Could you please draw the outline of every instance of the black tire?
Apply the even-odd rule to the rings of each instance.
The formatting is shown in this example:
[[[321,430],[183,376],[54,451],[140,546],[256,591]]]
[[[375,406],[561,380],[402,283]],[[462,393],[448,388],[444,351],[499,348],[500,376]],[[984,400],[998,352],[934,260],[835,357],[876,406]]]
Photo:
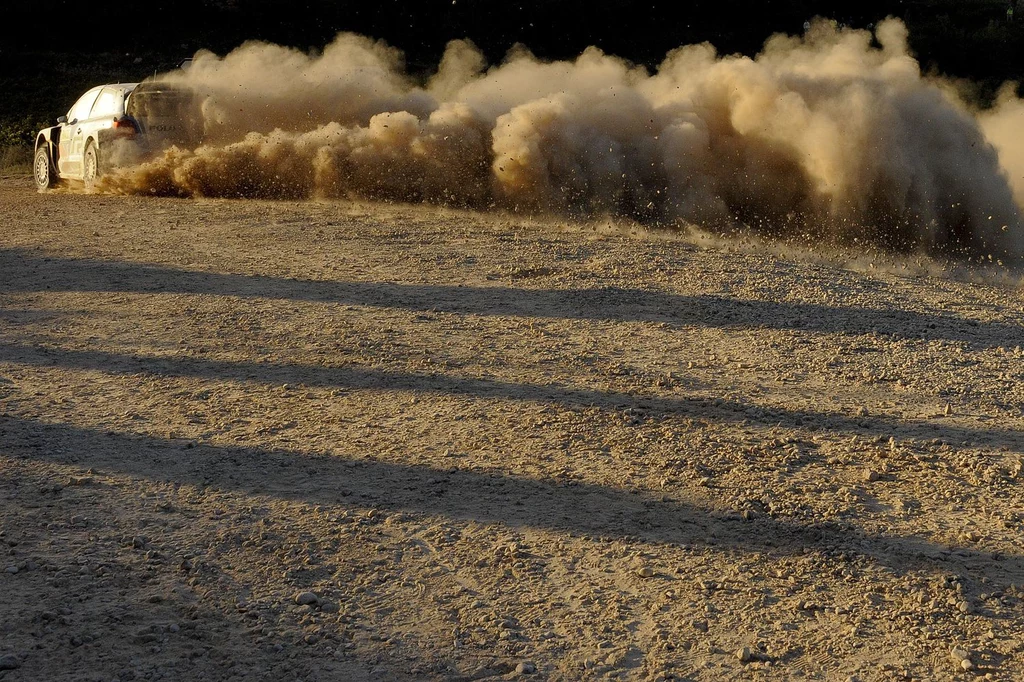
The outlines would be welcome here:
[[[41,191],[49,189],[55,186],[59,183],[59,179],[53,168],[48,147],[44,145],[36,151],[33,164],[33,174],[37,188]]]
[[[94,143],[91,141],[87,143],[83,159],[83,180],[87,189],[92,189],[101,175],[100,159],[98,149]]]

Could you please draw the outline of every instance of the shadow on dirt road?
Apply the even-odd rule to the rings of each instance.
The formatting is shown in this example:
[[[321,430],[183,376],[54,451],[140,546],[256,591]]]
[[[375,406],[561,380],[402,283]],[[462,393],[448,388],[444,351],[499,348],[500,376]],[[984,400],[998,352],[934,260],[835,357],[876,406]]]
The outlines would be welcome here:
[[[800,554],[808,549],[865,555],[897,571],[956,571],[989,584],[987,589],[1007,586],[1024,571],[1024,557],[999,555],[966,549],[949,550],[916,537],[875,537],[855,528],[826,524],[804,524],[763,516],[748,520],[679,501],[668,501],[643,493],[589,484],[540,480],[487,471],[447,470],[375,460],[351,460],[309,452],[243,447],[214,446],[9,417],[0,417],[0,439],[8,456],[61,464],[77,464],[157,481],[226,489],[313,504],[338,504],[444,515],[451,518],[549,529],[590,536],[640,539],[645,542],[695,545],[733,552]]]
[[[83,291],[133,293],[175,293],[277,299],[491,316],[525,316],[572,319],[668,323],[672,325],[729,328],[796,330],[854,335],[875,333],[893,335],[898,338],[933,339],[961,342],[974,349],[1024,345],[1024,326],[1004,323],[983,323],[946,314],[928,314],[900,309],[886,310],[853,307],[837,308],[814,304],[739,299],[713,295],[681,295],[648,290],[613,287],[562,290],[371,282],[307,280],[195,271],[159,265],[113,261],[44,257],[17,249],[0,250],[0,270],[6,274],[0,284],[0,293],[43,291]]]
[[[439,373],[423,374],[354,366],[335,367],[293,363],[246,362],[190,357],[158,357],[0,342],[0,361],[37,366],[53,366],[110,373],[193,378],[242,382],[253,381],[269,384],[297,384],[309,387],[384,390],[553,404],[561,407],[624,410],[655,416],[678,416],[698,418],[718,423],[744,422],[767,428],[775,426],[804,429],[813,424],[816,429],[905,440],[916,439],[941,439],[948,442],[971,441],[1024,454],[1024,435],[1014,430],[1001,428],[979,429],[946,424],[936,421],[906,421],[884,416],[848,416],[837,413],[787,409],[775,406],[762,408],[752,414],[750,404],[718,398],[644,396],[632,393],[605,392],[562,385],[520,383],[484,378],[450,376]]]

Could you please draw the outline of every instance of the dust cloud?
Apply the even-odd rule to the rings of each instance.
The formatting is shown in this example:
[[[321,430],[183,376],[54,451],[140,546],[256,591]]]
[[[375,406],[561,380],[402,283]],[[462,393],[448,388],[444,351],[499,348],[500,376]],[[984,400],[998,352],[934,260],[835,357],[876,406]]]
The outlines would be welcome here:
[[[1011,83],[1004,87],[999,96],[995,107],[978,115],[985,135],[996,147],[999,153],[1000,162],[1008,175],[1017,205],[1024,206],[1024,102],[1016,97],[1016,84]]]
[[[890,18],[872,31],[838,29],[833,22],[818,20],[804,36],[772,36],[756,58],[718,55],[710,44],[692,45],[673,50],[653,73],[591,47],[573,61],[542,62],[524,48],[515,48],[501,64],[488,68],[480,51],[467,41],[451,42],[432,78],[417,80],[407,74],[399,51],[364,37],[344,33],[317,55],[265,43],[247,43],[224,57],[199,52],[189,70],[160,77],[165,86],[191,92],[202,130],[200,144],[169,146],[147,161],[110,173],[101,184],[102,191],[204,197],[326,198],[357,197],[583,217],[612,215],[654,224],[690,223],[712,230],[741,224],[768,236],[816,243],[867,244],[897,251],[1017,261],[1024,255],[1020,208],[1024,194],[1024,145],[1016,131],[1024,120],[1024,105],[1007,89],[994,110],[978,113],[941,80],[925,77],[908,49],[905,25]]]

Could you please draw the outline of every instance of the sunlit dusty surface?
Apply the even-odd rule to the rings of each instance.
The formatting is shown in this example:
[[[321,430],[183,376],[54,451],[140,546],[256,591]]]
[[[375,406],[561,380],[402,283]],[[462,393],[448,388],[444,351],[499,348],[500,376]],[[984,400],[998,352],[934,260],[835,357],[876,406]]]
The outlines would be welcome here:
[[[10,666],[3,680],[462,680],[529,675],[526,679],[865,680],[1024,678],[1024,416],[1024,298],[1018,288],[867,272],[568,225],[425,208],[365,204],[168,200],[35,193],[25,181],[0,180],[0,549],[0,654]]]

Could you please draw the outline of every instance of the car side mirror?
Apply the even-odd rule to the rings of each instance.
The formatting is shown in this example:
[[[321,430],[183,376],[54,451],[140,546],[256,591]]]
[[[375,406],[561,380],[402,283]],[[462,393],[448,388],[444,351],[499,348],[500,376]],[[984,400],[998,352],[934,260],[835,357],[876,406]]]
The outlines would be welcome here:
[[[62,116],[58,117],[57,122],[59,124],[64,124],[68,122],[67,116]]]

